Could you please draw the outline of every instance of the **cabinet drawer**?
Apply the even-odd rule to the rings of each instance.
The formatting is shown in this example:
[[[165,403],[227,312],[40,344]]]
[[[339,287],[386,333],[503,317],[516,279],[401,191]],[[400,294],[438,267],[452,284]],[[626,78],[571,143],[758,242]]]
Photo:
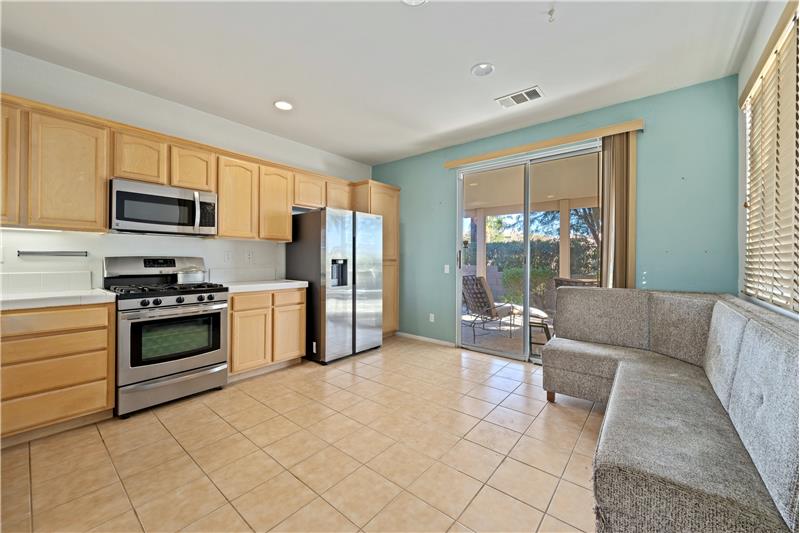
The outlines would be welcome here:
[[[275,306],[294,305],[305,303],[305,290],[291,290],[287,291],[282,291],[273,293],[273,302]]]
[[[108,354],[106,350],[92,352],[2,367],[1,371],[2,377],[2,400],[39,393],[44,391],[105,379],[107,375],[107,368]]]
[[[50,310],[43,310],[10,314],[3,314],[0,318],[0,325],[4,337],[22,335],[103,327],[108,327],[108,309],[104,307],[86,307],[81,308]]]
[[[272,304],[272,294],[268,292],[261,292],[259,293],[249,293],[233,296],[232,301],[232,306],[234,311],[238,311],[270,307]]]
[[[94,330],[29,338],[4,340],[0,345],[3,365],[27,362],[52,357],[106,349],[108,345],[108,332],[103,328]]]
[[[2,433],[5,435],[27,429],[97,411],[110,407],[107,403],[107,384],[106,380],[94,382],[19,398],[2,402]]]

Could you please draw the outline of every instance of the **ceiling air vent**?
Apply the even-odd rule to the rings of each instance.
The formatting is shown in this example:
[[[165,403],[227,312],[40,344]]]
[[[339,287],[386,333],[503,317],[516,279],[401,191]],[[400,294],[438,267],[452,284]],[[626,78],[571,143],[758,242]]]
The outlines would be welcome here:
[[[507,108],[541,98],[543,95],[538,85],[530,88],[497,98],[495,99],[502,107]]]

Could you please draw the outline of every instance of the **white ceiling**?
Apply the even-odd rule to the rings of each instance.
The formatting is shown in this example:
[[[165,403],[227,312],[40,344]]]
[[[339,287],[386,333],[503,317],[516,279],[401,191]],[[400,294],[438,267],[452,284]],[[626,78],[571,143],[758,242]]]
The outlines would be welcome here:
[[[2,46],[369,164],[380,163],[735,73],[764,6],[751,2],[555,2],[555,22],[549,23],[546,12],[552,3],[456,3],[434,0],[416,9],[395,0],[385,2],[315,3],[220,3],[216,2],[136,3],[4,2],[2,8]],[[538,84],[546,97],[505,111],[492,98]],[[484,60],[496,64],[496,73],[486,78],[473,78],[469,67]],[[274,110],[272,102],[283,97],[297,106],[290,114]]]

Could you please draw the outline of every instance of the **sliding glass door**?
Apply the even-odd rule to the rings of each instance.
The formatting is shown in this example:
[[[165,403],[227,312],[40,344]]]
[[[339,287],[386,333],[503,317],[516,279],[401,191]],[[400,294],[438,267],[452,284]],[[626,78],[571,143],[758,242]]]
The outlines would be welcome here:
[[[559,285],[596,284],[599,276],[600,242],[598,189],[599,177],[599,142],[593,142],[532,155],[522,160],[461,170],[459,174],[458,203],[458,308],[457,338],[460,345],[475,350],[525,360],[538,357],[543,344],[554,335],[555,291]]]

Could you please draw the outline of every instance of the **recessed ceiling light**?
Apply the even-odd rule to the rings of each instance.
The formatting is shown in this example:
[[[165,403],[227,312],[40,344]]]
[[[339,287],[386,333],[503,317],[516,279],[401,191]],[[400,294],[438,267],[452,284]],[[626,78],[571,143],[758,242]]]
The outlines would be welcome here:
[[[402,0],[403,3],[407,5],[412,7],[416,7],[425,4],[429,0]]]
[[[485,63],[479,63],[475,65],[471,68],[471,72],[474,76],[479,77],[484,77],[489,75],[493,73],[495,69],[493,64],[483,62]]]
[[[469,183],[470,188],[471,187],[474,187],[479,185],[478,182],[473,182]]]
[[[279,100],[274,102],[274,106],[278,109],[284,111],[288,111],[293,109],[293,105],[290,102],[282,100]]]
[[[548,197],[546,198],[551,199],[555,197],[555,196],[551,194],[546,196]]]

